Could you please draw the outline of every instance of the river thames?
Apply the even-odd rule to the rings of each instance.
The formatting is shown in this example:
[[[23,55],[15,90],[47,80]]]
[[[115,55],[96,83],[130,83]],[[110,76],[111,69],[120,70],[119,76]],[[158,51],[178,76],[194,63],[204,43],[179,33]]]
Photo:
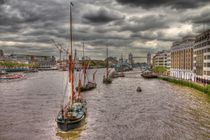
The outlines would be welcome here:
[[[62,103],[64,93],[66,72],[54,71],[42,72],[26,74],[27,78],[19,81],[7,82],[0,82],[0,140],[52,140],[63,139],[98,140],[173,140],[210,140],[210,97],[197,91],[187,88],[179,86],[157,79],[148,80],[144,79],[135,71],[126,73],[126,77],[114,79],[113,84],[107,85],[102,84],[103,69],[97,71],[97,80],[98,82],[97,89],[82,94],[87,100],[88,115],[82,126],[68,133],[63,133],[57,130],[55,119]],[[141,93],[136,92],[137,85],[143,89]]]

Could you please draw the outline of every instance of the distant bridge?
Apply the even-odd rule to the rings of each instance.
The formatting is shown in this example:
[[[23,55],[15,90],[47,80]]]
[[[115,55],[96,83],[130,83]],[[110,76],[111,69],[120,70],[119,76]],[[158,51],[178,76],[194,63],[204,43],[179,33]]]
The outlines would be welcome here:
[[[134,56],[131,58],[146,58],[148,57],[140,56]]]

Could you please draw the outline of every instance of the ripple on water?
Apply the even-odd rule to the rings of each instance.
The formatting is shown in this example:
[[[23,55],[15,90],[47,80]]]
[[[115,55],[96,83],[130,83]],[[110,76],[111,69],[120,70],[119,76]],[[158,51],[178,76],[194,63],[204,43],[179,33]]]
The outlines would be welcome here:
[[[81,127],[67,133],[63,133],[56,130],[56,125],[55,120],[63,98],[63,93],[65,86],[65,80],[63,77],[68,73],[55,71],[47,72],[42,72],[30,74],[27,79],[13,82],[0,83],[0,92],[1,96],[0,101],[0,139],[29,139],[33,140],[42,139],[66,139],[97,140],[101,139],[112,140],[126,140],[131,139],[140,140],[155,140],[159,139],[164,140],[189,140],[193,139],[206,140],[210,139],[210,97],[193,90],[158,80],[147,80],[140,77],[138,73],[127,73],[125,78],[114,79],[113,84],[109,85],[103,85],[102,80],[103,70],[98,70],[96,78],[98,82],[97,89],[83,94],[87,100],[88,114],[85,122]],[[142,89],[141,94],[135,91],[139,85]]]

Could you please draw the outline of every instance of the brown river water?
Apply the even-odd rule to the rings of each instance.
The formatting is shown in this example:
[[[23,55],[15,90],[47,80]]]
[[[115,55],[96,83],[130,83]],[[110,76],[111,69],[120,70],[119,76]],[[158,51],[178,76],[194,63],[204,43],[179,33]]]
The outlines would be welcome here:
[[[56,129],[56,124],[55,119],[60,108],[63,98],[65,86],[65,80],[66,72],[52,71],[26,74],[26,79],[18,81],[0,83],[0,140],[54,140],[61,139],[72,140],[76,139],[83,140],[210,140],[210,97],[197,91],[184,87],[179,86],[157,79],[147,80],[142,78],[136,71],[127,73],[125,78],[114,79],[113,84],[109,85],[102,84],[103,70],[98,70],[97,77],[98,84],[97,89],[82,94],[87,99],[88,115],[85,121],[80,127],[70,132],[66,133],[61,132]],[[137,86],[141,86],[143,91],[139,94],[136,91]]]

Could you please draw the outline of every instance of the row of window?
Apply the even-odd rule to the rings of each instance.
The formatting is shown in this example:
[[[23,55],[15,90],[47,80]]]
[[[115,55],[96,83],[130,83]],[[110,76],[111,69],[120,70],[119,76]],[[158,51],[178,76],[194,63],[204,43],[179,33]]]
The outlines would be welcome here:
[[[210,67],[210,63],[204,63],[204,67]]]
[[[204,71],[204,74],[210,76],[210,71]]]
[[[200,37],[195,40],[195,43],[199,42],[203,40],[209,39],[210,37],[210,33],[206,33],[206,34]]]
[[[210,45],[210,41],[206,41],[204,42],[199,44],[193,47],[196,48],[200,48],[205,46]]]
[[[205,48],[207,49],[203,49],[198,51],[193,52],[196,54],[202,54],[208,52],[210,52],[210,48]]]

